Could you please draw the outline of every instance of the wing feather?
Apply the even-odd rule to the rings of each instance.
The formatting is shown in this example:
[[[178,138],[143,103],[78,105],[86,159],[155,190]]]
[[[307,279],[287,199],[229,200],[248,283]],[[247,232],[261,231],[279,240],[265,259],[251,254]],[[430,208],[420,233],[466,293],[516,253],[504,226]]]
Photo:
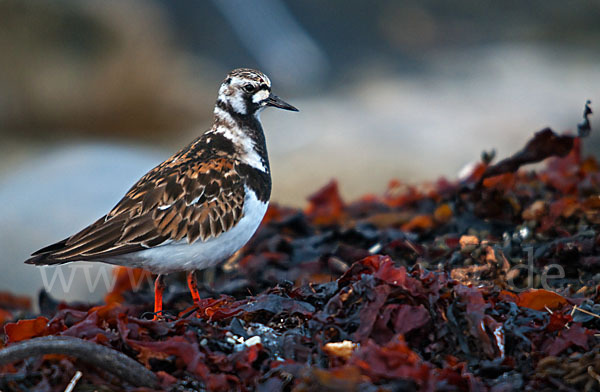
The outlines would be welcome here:
[[[183,149],[179,154],[158,166],[140,179],[108,214],[74,235],[65,240],[40,250],[28,262],[36,264],[55,264],[78,260],[103,260],[123,254],[137,251],[160,245],[170,240],[177,241],[185,239],[190,244],[215,238],[236,225],[242,217],[245,190],[244,177],[238,172],[236,161],[225,156],[218,156],[203,162],[188,162],[183,165],[182,160],[191,159]]]

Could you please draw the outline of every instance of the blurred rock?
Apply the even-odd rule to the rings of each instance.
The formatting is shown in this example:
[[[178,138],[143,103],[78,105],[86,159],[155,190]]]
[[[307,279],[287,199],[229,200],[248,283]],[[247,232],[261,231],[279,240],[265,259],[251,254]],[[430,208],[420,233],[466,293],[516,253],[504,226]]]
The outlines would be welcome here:
[[[73,133],[80,135],[99,134],[110,137],[166,137],[165,132],[192,126],[212,115],[210,108],[216,94],[212,77],[210,88],[204,88],[203,70],[205,66],[177,48],[171,41],[169,27],[155,2],[106,0],[44,2],[32,0],[5,0],[0,3],[0,117],[0,133],[16,129],[20,130],[19,136],[53,137],[58,134]]]

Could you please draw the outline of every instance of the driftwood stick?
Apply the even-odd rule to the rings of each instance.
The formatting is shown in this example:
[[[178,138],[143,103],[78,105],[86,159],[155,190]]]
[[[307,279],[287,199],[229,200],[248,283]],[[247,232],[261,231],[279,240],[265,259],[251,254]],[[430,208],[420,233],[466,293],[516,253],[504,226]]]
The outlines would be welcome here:
[[[60,354],[74,357],[86,363],[104,370],[117,376],[121,379],[136,386],[157,387],[158,382],[155,374],[144,366],[131,358],[120,352],[110,348],[74,337],[62,336],[47,336],[28,340],[8,346],[0,351],[0,365],[11,363],[34,356],[49,354]]]

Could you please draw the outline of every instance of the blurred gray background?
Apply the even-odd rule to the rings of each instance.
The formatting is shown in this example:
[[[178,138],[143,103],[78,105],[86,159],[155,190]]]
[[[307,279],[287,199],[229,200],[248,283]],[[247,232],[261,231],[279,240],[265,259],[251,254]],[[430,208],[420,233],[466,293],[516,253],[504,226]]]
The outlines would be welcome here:
[[[302,207],[306,196],[334,177],[339,180],[343,196],[349,200],[367,192],[382,192],[391,177],[413,183],[444,177],[455,178],[462,167],[479,158],[480,151],[495,148],[501,157],[519,148],[533,132],[549,125],[559,131],[573,129],[580,120],[585,99],[591,99],[595,109],[600,98],[600,1],[566,2],[561,0],[513,1],[365,1],[273,0],[236,1],[0,0],[0,290],[33,296],[43,285],[39,269],[21,264],[30,252],[67,236],[105,213],[142,174],[208,128],[212,119],[212,108],[219,84],[230,68],[255,66],[270,75],[276,93],[300,109],[300,114],[271,110],[262,116],[271,158],[274,184],[272,200]],[[50,292],[60,298],[96,301],[102,294],[91,295],[77,277],[67,294],[57,284]],[[585,146],[590,153],[598,150],[598,139],[594,137]]]

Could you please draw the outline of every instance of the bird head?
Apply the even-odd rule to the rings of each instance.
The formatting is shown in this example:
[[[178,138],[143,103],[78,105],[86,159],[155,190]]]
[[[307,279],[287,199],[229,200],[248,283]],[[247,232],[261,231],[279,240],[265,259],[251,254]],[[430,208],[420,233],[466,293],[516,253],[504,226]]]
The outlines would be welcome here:
[[[299,111],[295,107],[287,103],[275,95],[271,91],[271,81],[266,75],[259,71],[245,68],[238,68],[228,73],[219,90],[218,100],[230,108],[239,115],[256,115],[262,111],[265,107],[270,106],[282,109],[294,111]]]

